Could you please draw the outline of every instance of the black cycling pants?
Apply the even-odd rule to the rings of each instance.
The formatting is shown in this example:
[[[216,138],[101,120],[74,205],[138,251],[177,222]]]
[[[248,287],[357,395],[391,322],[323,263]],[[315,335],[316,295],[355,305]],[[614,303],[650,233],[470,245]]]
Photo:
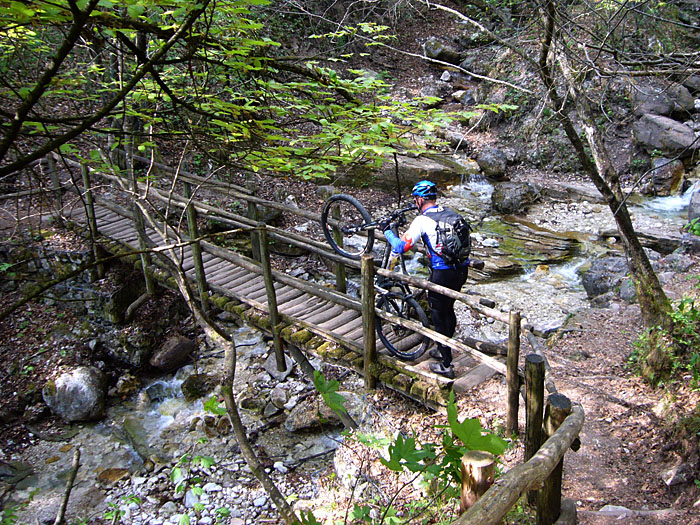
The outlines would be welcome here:
[[[456,330],[457,321],[454,309],[455,299],[450,298],[438,293],[432,291],[428,291],[428,299],[431,310],[431,316],[434,327],[437,332],[448,337],[452,337]],[[430,282],[449,288],[459,292],[466,281],[468,273],[468,266],[463,268],[437,270],[435,269],[431,270],[430,278]],[[452,352],[450,348],[438,343],[438,349],[442,356],[443,366],[450,367],[452,360]]]

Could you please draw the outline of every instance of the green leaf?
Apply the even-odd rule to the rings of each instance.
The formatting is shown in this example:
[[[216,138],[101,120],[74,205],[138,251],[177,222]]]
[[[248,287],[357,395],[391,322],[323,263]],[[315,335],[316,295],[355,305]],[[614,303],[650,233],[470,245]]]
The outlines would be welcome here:
[[[315,517],[311,510],[307,511],[300,511],[300,518],[302,525],[322,525]]]
[[[477,418],[467,419],[460,423],[457,414],[457,407],[454,401],[454,392],[450,392],[450,398],[447,407],[447,411],[449,427],[453,434],[461,440],[465,447],[471,450],[480,450],[488,452],[498,456],[504,452],[507,446],[507,442],[494,434],[485,432]]]
[[[178,525],[190,525],[190,519],[189,515],[185,514],[181,514],[178,518],[178,522],[177,520]]]
[[[215,464],[216,462],[214,458],[207,456],[196,456],[195,459],[196,463],[198,461],[201,466],[201,467],[206,469],[209,468]]]
[[[170,474],[170,478],[173,483],[177,483],[184,478],[182,470],[180,467],[174,467],[171,472]]]
[[[213,414],[218,415],[226,415],[226,408],[221,406],[215,396],[211,396],[203,405],[204,410]]]
[[[344,404],[346,400],[343,396],[337,393],[339,386],[339,382],[336,380],[326,381],[325,377],[317,370],[314,370],[314,386],[321,395],[325,403],[336,413],[347,413]]]
[[[432,447],[426,447],[418,450],[414,437],[404,438],[400,433],[393,444],[388,447],[390,456],[389,460],[380,457],[380,462],[390,469],[399,472],[406,468],[413,472],[419,472],[424,470],[425,466],[423,462],[426,459],[433,459],[435,456]]]

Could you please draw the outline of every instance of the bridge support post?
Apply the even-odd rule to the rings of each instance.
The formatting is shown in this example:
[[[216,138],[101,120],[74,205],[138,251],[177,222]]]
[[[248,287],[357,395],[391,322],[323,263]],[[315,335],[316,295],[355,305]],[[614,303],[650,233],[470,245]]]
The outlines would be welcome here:
[[[262,262],[261,248],[260,246],[262,242],[257,230],[253,229],[250,234],[251,240],[251,248],[252,258],[257,261]],[[248,201],[247,204],[248,211],[247,212],[248,218],[256,222],[260,219],[257,207],[254,202]],[[255,196],[256,190],[256,185],[252,175],[248,175],[246,183],[246,188],[249,190],[251,195]]]
[[[193,204],[189,202],[186,208],[187,221],[190,240],[192,241],[191,248],[193,258],[196,280],[199,292],[202,309],[206,312],[209,312],[209,301],[208,288],[202,257],[201,243],[197,240],[199,236],[197,224],[197,214]],[[191,199],[192,193],[191,183],[185,181],[183,184],[183,194],[186,199]]]
[[[46,158],[47,159],[48,167],[51,178],[57,204],[58,204],[59,210],[63,208],[62,190],[60,181],[57,169],[55,160],[53,154],[49,154]]]
[[[376,367],[377,355],[376,345],[375,316],[374,263],[373,256],[366,254],[361,257],[361,280],[362,284],[361,288],[362,308],[363,332],[364,364],[364,385],[367,390],[376,388],[376,378],[374,372]]]
[[[561,512],[561,490],[563,467],[563,457],[546,480],[543,486],[539,491],[537,505],[537,525],[553,525],[557,520]],[[561,394],[553,394],[548,397],[544,420],[544,433],[546,438],[551,437],[572,411],[571,401],[565,396]]]
[[[347,281],[345,265],[338,261],[335,265],[336,286],[336,290],[343,293],[347,292]],[[335,227],[333,229],[333,235],[338,246],[342,247],[343,239],[342,231]],[[340,222],[340,209],[337,207],[332,207],[332,218]]]
[[[81,164],[81,172],[84,189],[86,214],[90,233],[90,239],[92,247],[93,256],[95,260],[99,260],[100,256],[97,243],[98,230],[94,205],[94,199],[92,193],[88,167],[84,164]],[[97,279],[104,277],[104,266],[100,263],[96,268]],[[53,157],[49,156],[49,157],[53,165]],[[52,168],[55,172],[55,163]]]
[[[278,310],[276,294],[269,256],[267,250],[267,226],[263,223],[258,223],[258,227],[259,231],[258,235],[262,269],[266,289],[267,299],[274,345],[277,369],[280,373],[286,370],[286,362],[284,353],[284,349],[280,332],[280,318]]]
[[[506,430],[512,435],[518,433],[518,420],[520,392],[520,380],[518,372],[518,368],[520,349],[520,323],[521,317],[519,312],[510,312],[509,332],[506,379],[508,388],[508,402],[506,424]]]
[[[544,357],[537,354],[532,353],[526,356],[525,371],[526,399],[526,435],[524,457],[525,463],[535,454],[542,444],[543,440],[542,438],[543,434],[542,426],[543,422],[545,366]],[[532,490],[528,492],[528,502],[532,505],[537,504],[537,491]]]

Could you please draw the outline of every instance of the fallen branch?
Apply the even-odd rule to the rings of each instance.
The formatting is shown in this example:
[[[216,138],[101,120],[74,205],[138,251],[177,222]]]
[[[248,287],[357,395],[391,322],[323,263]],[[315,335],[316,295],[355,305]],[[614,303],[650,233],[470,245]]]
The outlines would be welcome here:
[[[63,522],[68,502],[79,467],[80,455],[80,449],[76,447],[73,457],[72,465],[63,500],[61,506],[54,522],[54,525],[61,525]]]

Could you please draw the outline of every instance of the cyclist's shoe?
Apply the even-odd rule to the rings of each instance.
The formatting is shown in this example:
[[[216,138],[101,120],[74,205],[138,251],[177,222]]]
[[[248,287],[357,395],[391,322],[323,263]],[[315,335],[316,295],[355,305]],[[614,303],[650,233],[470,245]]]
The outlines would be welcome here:
[[[429,367],[432,372],[441,375],[450,379],[454,379],[455,375],[453,366],[448,367],[444,367],[441,363],[430,363]]]
[[[434,348],[429,351],[429,357],[436,359],[440,361],[442,360],[442,355],[440,351],[436,348]]]

